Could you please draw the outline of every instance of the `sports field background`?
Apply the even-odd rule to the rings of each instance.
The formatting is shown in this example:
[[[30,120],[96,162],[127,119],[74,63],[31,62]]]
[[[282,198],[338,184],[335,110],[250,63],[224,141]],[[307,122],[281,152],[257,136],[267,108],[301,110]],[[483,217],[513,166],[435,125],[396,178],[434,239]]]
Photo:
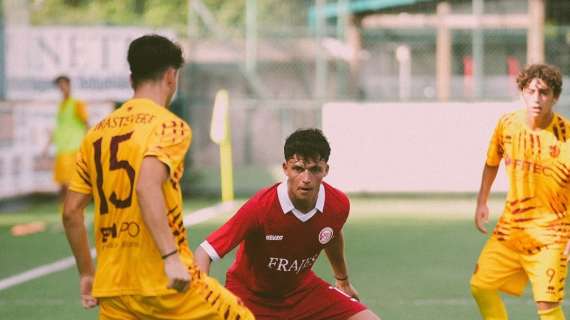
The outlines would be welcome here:
[[[479,252],[486,238],[473,228],[472,217],[475,202],[474,195],[458,195],[400,196],[395,195],[379,197],[352,197],[352,210],[350,218],[345,228],[346,254],[349,265],[351,281],[359,292],[363,302],[385,319],[438,319],[479,319],[478,312],[470,295],[468,282]],[[42,199],[3,207],[0,216],[0,280],[44,264],[50,263],[70,255],[65,237],[58,223],[57,207],[54,200]],[[75,269],[72,268],[0,291],[0,319],[96,319],[97,311],[84,311],[79,304],[78,293],[78,277]],[[507,297],[506,301],[511,319],[534,319],[536,313],[528,290],[523,298],[515,299]],[[24,237],[12,237],[9,232],[10,226],[17,222],[31,219],[50,222],[48,231]],[[228,218],[229,213],[188,228],[192,248],[196,247],[208,233]],[[324,253],[313,269],[324,279],[332,281],[332,275]],[[234,254],[213,265],[212,274],[223,282],[225,272]],[[214,204],[214,200],[199,200],[189,198],[187,202],[187,212]],[[498,194],[490,202],[493,217],[498,218],[502,204],[502,197]]]

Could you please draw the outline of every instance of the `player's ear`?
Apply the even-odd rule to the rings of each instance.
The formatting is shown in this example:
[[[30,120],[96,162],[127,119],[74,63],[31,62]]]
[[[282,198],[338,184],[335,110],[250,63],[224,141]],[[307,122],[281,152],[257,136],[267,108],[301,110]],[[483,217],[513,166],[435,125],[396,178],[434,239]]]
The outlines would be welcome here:
[[[164,79],[169,86],[174,86],[176,85],[177,77],[177,70],[174,68],[171,67],[166,70],[164,75]]]
[[[329,169],[330,167],[328,163],[325,163],[324,173],[324,177],[326,177],[328,175]]]

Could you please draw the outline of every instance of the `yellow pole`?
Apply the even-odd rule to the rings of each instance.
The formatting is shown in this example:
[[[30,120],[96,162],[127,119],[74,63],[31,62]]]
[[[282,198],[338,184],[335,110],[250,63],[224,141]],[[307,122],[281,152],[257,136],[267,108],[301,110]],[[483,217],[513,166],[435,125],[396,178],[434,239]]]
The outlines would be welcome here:
[[[222,202],[229,202],[234,200],[233,177],[232,154],[232,149],[231,142],[224,143],[220,144],[220,153],[221,175],[221,184]]]
[[[227,90],[219,90],[216,95],[210,131],[210,136],[213,141],[220,146],[220,166],[221,186],[222,202],[229,202],[234,200],[233,173],[231,135],[231,130],[229,120],[229,96]]]

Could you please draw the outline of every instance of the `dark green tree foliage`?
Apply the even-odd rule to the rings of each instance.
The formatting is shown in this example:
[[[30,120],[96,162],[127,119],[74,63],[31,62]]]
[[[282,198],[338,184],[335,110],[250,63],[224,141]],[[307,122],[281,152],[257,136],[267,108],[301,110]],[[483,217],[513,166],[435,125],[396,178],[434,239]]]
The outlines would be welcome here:
[[[46,0],[32,0],[30,4],[30,16],[32,25],[107,25],[130,26],[143,26],[172,29],[181,35],[186,35],[188,27],[188,0]],[[257,0],[258,25],[267,31],[279,31],[285,28],[296,27],[306,25],[308,8],[315,1],[309,0]],[[230,32],[240,34],[244,33],[246,0],[202,0],[216,19],[220,26]],[[208,35],[208,29],[199,21],[194,25],[198,26],[200,35]],[[197,15],[192,16],[199,20]]]

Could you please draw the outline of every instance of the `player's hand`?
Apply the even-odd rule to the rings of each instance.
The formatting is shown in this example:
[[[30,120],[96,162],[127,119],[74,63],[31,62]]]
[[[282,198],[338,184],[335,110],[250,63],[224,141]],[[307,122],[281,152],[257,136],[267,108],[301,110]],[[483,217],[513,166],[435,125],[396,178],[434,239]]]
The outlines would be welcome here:
[[[343,292],[347,295],[357,300],[360,300],[358,294],[356,290],[351,284],[348,279],[344,280],[340,280],[336,279],[335,287]]]
[[[567,260],[568,261],[570,261],[570,240],[568,240],[568,241],[565,248],[564,253],[563,253]]]
[[[93,276],[90,275],[80,276],[80,293],[82,306],[86,309],[89,309],[95,307],[98,303],[97,299],[92,296],[92,294]]]
[[[190,287],[191,277],[187,268],[182,262],[178,254],[176,254],[169,257],[164,260],[164,264],[165,272],[169,280],[168,288],[172,288],[179,292],[184,292]]]
[[[489,209],[487,205],[488,204],[478,204],[475,213],[475,225],[476,227],[481,233],[486,234],[488,233],[485,225],[488,223],[489,217]]]

